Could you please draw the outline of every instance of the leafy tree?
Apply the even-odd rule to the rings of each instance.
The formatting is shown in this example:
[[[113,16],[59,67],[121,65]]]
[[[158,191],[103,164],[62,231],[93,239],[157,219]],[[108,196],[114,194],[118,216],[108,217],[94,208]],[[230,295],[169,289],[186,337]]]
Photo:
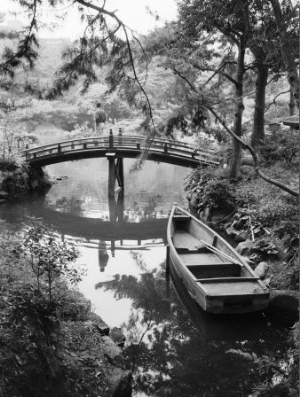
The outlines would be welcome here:
[[[39,292],[43,295],[43,282],[45,283],[48,303],[51,304],[53,296],[53,289],[56,281],[59,277],[64,276],[72,283],[76,283],[81,280],[81,272],[71,264],[77,259],[79,254],[74,246],[70,246],[65,242],[58,242],[51,230],[41,226],[32,226],[34,227],[29,227],[24,236],[23,248],[25,257],[28,261],[37,280],[37,285]]]
[[[81,39],[72,47],[65,51],[64,57],[67,63],[58,71],[53,89],[49,90],[46,95],[50,98],[60,94],[78,81],[83,81],[83,92],[88,89],[91,84],[97,80],[99,68],[111,66],[110,72],[107,78],[107,82],[112,90],[117,90],[130,104],[134,104],[144,111],[146,118],[143,126],[147,134],[147,141],[150,146],[153,134],[157,133],[150,101],[143,84],[146,77],[144,66],[148,63],[144,51],[137,60],[136,51],[141,49],[141,44],[137,37],[124,24],[115,13],[107,10],[106,6],[100,7],[92,3],[81,0],[75,0],[74,5],[79,7],[83,20],[86,24],[86,29]],[[244,92],[243,81],[245,74],[245,52],[251,38],[251,3],[245,0],[241,2],[234,0],[228,2],[195,0],[190,2],[184,1],[180,4],[182,16],[186,12],[186,30],[180,29],[180,33],[187,33],[188,41],[193,35],[189,31],[199,32],[200,25],[207,33],[206,44],[211,44],[217,33],[225,36],[227,53],[220,63],[218,69],[219,74],[229,79],[234,87],[234,115],[233,130],[229,129],[225,119],[217,112],[216,97],[212,98],[207,94],[212,91],[212,86],[205,84],[200,88],[195,80],[197,76],[193,70],[181,70],[177,66],[172,69],[189,87],[189,93],[186,89],[186,106],[192,115],[192,122],[203,123],[208,110],[233,138],[233,153],[229,177],[236,178],[239,170],[242,147],[248,149],[254,157],[255,167],[258,175],[271,183],[275,183],[272,179],[265,176],[260,169],[257,155],[251,147],[241,140],[242,132],[243,96]],[[12,76],[16,68],[22,66],[27,69],[35,65],[37,54],[37,32],[40,26],[36,15],[42,3],[36,1],[32,3],[22,2],[21,5],[28,14],[30,23],[19,42],[16,50],[5,50],[4,59],[0,66],[0,74]],[[184,113],[174,121],[181,127],[185,128],[185,115]],[[284,185],[275,181],[277,186],[284,189],[292,194],[299,195]],[[188,10],[201,11],[199,22]],[[211,51],[206,46],[205,55],[205,60],[209,59]],[[58,0],[52,0],[49,5],[54,7],[58,4]],[[236,57],[232,55],[234,45]],[[219,102],[224,102],[223,98],[219,98]],[[202,55],[200,51],[198,61]],[[207,82],[212,82],[210,77]]]
[[[287,0],[283,1],[281,5],[279,0],[268,0],[271,4],[273,9],[277,27],[279,33],[279,37],[280,47],[288,78],[291,89],[293,95],[298,108],[299,110],[299,77],[296,64],[296,60],[295,51],[292,45],[293,41],[291,41],[290,32],[290,27],[285,21],[284,14],[290,15],[298,26],[299,9],[299,5],[293,5],[293,1]]]
[[[244,2],[242,7],[240,2],[222,3],[199,1],[185,1],[181,3],[181,17],[176,40],[171,39],[162,41],[163,45],[160,48],[155,37],[151,47],[155,50],[159,49],[160,53],[169,56],[164,64],[185,82],[186,88],[184,100],[190,114],[197,114],[193,119],[199,126],[205,121],[208,110],[234,139],[233,161],[231,165],[230,176],[236,177],[239,167],[239,157],[241,153],[241,147],[248,149],[253,157],[257,174],[267,181],[297,196],[299,194],[281,183],[266,176],[259,168],[259,158],[253,147],[241,140],[242,129],[241,125],[243,109],[243,89],[245,74],[244,54],[247,46],[256,53],[256,60],[246,67],[257,68],[267,77],[268,69],[272,66],[275,71],[274,58],[274,45],[272,51],[267,52],[267,37],[262,38],[257,34],[256,20],[262,13],[255,1],[256,7],[250,9],[250,3]],[[255,114],[255,119],[253,139],[254,143],[263,136],[265,91],[266,78],[263,84],[258,72],[257,93],[257,110]],[[218,94],[224,88],[228,90],[228,83],[224,86],[224,77],[235,86],[235,106],[238,106],[239,112],[234,111],[232,107],[224,105],[224,99]],[[239,74],[232,48],[229,44],[234,42],[235,36],[244,38],[243,51],[241,62],[241,73]],[[208,51],[208,45],[213,43],[213,37],[222,44],[222,37],[220,33],[227,34],[227,47],[223,48],[223,56],[217,68],[213,65],[221,54],[214,48]],[[184,126],[185,113],[178,111],[177,118],[171,119],[172,125]],[[231,120],[226,116],[226,112],[236,112],[232,131],[227,125]],[[270,32],[274,31],[274,21],[269,17],[268,27]],[[209,76],[201,79],[200,73],[211,71]],[[212,84],[212,79],[219,76],[216,83]],[[203,29],[208,33],[203,35]],[[230,29],[234,30],[231,36]],[[215,32],[219,30],[219,36]],[[277,68],[281,64],[277,62]]]

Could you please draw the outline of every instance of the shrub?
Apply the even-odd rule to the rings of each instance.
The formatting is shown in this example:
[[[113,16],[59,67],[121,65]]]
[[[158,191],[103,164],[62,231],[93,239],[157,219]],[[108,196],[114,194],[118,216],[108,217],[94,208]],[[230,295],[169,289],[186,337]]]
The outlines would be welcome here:
[[[71,283],[78,283],[81,279],[81,270],[70,265],[78,258],[79,254],[75,247],[64,242],[58,242],[52,231],[48,228],[38,225],[31,227],[29,227],[24,236],[23,247],[24,255],[30,265],[32,270],[36,277],[38,291],[44,296],[46,295],[49,305],[52,303],[53,290],[55,283],[61,276],[65,276]]]
[[[282,162],[288,165],[292,165],[297,166],[299,163],[299,161],[295,162],[299,155],[299,145],[298,138],[284,132],[276,134],[276,139],[274,139],[274,136],[270,136],[266,137],[264,144],[261,148],[261,155],[263,159],[267,165],[272,165],[278,162]]]
[[[11,172],[16,171],[16,170],[18,167],[17,163],[14,160],[10,159],[1,158],[0,161],[0,171],[7,172]]]
[[[212,180],[208,181],[203,191],[202,202],[204,206],[207,206],[220,209],[229,210],[235,208],[236,199],[235,194],[235,189],[233,185],[227,180]]]

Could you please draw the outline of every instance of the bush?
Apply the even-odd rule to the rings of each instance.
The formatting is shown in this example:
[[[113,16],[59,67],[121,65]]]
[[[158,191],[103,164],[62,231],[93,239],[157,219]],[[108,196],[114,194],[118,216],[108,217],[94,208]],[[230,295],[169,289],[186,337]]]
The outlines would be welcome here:
[[[17,169],[13,174],[14,175],[9,176],[2,182],[2,186],[3,188],[10,196],[15,197],[28,193],[29,189],[29,185],[28,174],[21,169]]]
[[[0,171],[7,172],[11,172],[16,171],[16,170],[18,167],[17,163],[13,160],[11,159],[7,159],[4,158],[0,159]]]
[[[231,183],[227,180],[212,180],[207,182],[203,192],[204,194],[202,198],[204,206],[209,206],[215,208],[227,210],[232,210],[235,206],[236,201],[235,194],[235,189]]]
[[[277,162],[282,162],[287,165],[293,165],[298,168],[299,160],[299,146],[298,137],[283,132],[276,134],[276,139],[274,139],[274,136],[270,136],[266,137],[264,144],[261,148],[261,154],[262,158],[268,166],[275,164]]]
[[[24,256],[30,265],[32,271],[36,277],[37,283],[37,287],[42,296],[44,296],[51,306],[53,295],[53,291],[57,280],[62,277],[66,277],[68,281],[74,284],[78,283],[81,279],[82,272],[81,269],[75,268],[72,264],[79,256],[78,250],[72,245],[62,242],[57,241],[52,231],[48,228],[38,225],[31,227],[29,227],[24,236],[24,240],[22,246],[24,252]]]

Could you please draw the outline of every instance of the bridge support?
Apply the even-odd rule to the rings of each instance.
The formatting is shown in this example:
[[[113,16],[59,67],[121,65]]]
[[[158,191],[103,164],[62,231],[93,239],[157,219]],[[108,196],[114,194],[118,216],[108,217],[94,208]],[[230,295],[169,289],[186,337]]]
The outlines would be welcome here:
[[[109,164],[108,187],[108,197],[110,217],[110,221],[123,221],[124,217],[124,175],[123,158],[117,158],[117,160],[115,156],[109,156],[108,159]],[[118,183],[118,188],[116,192],[116,182]],[[117,200],[115,199],[117,193]]]

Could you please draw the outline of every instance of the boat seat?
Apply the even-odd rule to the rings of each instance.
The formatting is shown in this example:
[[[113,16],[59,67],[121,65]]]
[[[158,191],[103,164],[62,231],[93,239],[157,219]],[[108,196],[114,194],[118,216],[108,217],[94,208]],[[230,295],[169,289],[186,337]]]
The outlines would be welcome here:
[[[173,218],[173,219],[175,222],[180,221],[186,221],[190,220],[190,216],[184,215],[175,215]]]
[[[219,277],[217,278],[208,278],[198,279],[194,280],[197,282],[206,283],[211,283],[218,282],[216,283],[223,282],[236,282],[234,283],[241,282],[246,282],[259,280],[259,278],[257,277]]]
[[[225,263],[221,264],[219,263],[213,264],[215,263],[210,263],[205,265],[191,266],[186,266],[189,270],[197,280],[209,279],[222,278],[220,279],[227,278],[236,278],[234,279],[240,278],[241,274],[241,267],[239,264],[231,263]]]
[[[177,252],[180,254],[200,253],[207,253],[212,252],[205,246],[199,246],[201,247],[187,248],[183,248],[179,247],[179,248],[176,247]]]
[[[209,251],[206,246],[197,239],[188,233],[184,231],[178,231],[174,234],[173,241],[174,246],[178,252],[182,253],[187,252],[187,253],[192,252],[209,252]]]

